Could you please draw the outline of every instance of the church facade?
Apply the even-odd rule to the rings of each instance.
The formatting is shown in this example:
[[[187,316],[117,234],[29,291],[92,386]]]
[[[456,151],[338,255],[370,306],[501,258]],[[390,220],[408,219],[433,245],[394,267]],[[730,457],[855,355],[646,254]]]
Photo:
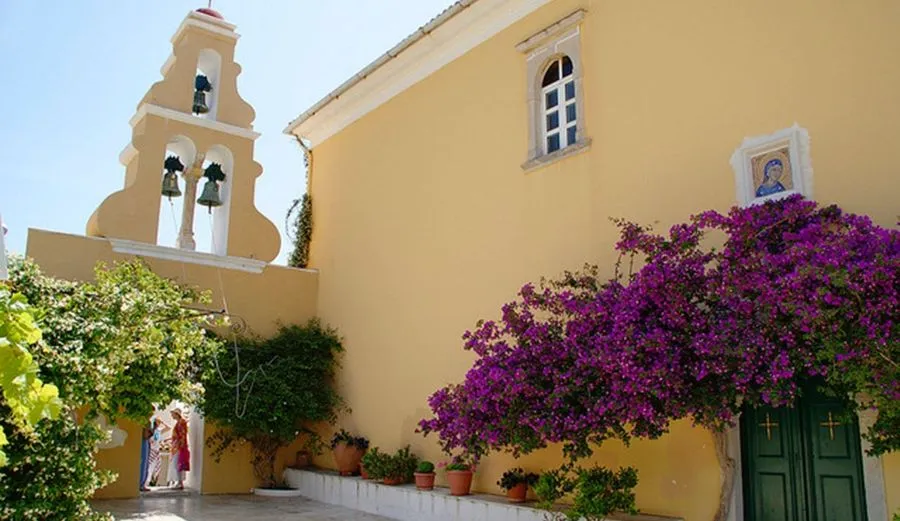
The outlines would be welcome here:
[[[275,226],[254,207],[254,187],[263,167],[253,159],[255,112],[237,93],[236,27],[208,8],[189,13],[172,38],[172,54],[131,118],[132,140],[121,154],[126,186],[105,200],[88,221],[84,237],[30,229],[27,251],[49,275],[72,279],[91,279],[96,262],[141,257],[160,275],[212,290],[212,307],[242,318],[256,334],[272,334],[277,321],[296,324],[316,315],[340,331],[346,348],[338,384],[351,409],[339,425],[389,452],[410,444],[414,452],[435,462],[444,459],[435,440],[416,433],[417,421],[430,415],[425,399],[438,388],[462,379],[474,358],[462,349],[461,335],[480,319],[494,319],[521,286],[592,262],[612,276],[617,235],[611,216],[664,229],[703,210],[755,204],[795,193],[871,217],[881,226],[895,226],[900,209],[900,64],[900,6],[890,1],[797,0],[744,3],[689,0],[648,4],[629,0],[460,0],[291,122],[285,131],[307,147],[314,222],[308,270],[272,265],[281,245]],[[828,507],[842,519],[886,521],[900,506],[900,454],[869,458],[861,433],[873,418],[841,423],[830,400],[812,394],[794,410],[753,411],[728,433],[727,455],[739,466],[729,520],[800,519]],[[693,520],[712,519],[718,507],[722,473],[713,434],[682,421],[658,441],[606,442],[592,459],[608,467],[631,465],[638,469],[637,505],[644,512]],[[227,455],[218,463],[205,448],[191,465],[202,493],[245,493],[254,486],[248,449]],[[124,442],[99,451],[98,464],[117,471],[120,479],[98,495],[105,497],[137,496],[140,426],[123,422]],[[492,454],[478,467],[473,488],[495,493],[497,478],[512,465],[538,471],[558,467],[561,451],[551,448],[516,460]],[[161,222],[172,220],[178,232],[175,244],[159,243]],[[829,459],[829,475],[806,475],[817,459]],[[215,426],[198,426],[195,447],[202,445]],[[208,226],[208,252],[194,239]],[[296,446],[282,451],[279,466],[292,459]],[[330,453],[316,459],[320,466],[333,467]]]
[[[285,131],[306,141],[312,156],[309,185],[314,217],[310,263],[319,273],[318,314],[347,338],[340,384],[353,412],[342,424],[390,451],[408,444],[427,458],[442,459],[435,442],[414,432],[418,420],[429,415],[425,398],[439,387],[462,380],[474,358],[462,349],[461,334],[481,319],[494,319],[522,285],[594,262],[612,276],[617,232],[609,217],[623,218],[662,230],[703,210],[759,203],[793,193],[871,216],[880,226],[895,226],[900,207],[900,68],[898,61],[900,9],[891,2],[776,1],[745,3],[700,1],[642,3],[627,0],[464,0],[457,3],[291,122]],[[859,432],[871,418],[860,418],[858,424],[830,425],[828,400],[812,398],[797,409],[749,415],[729,435],[728,453],[739,465],[730,519],[825,518],[823,512],[840,513],[842,519],[885,519],[900,507],[900,454],[869,458]],[[646,512],[695,520],[714,518],[722,476],[711,433],[680,421],[660,440],[604,444],[593,459],[609,467],[632,465],[638,468],[637,506]],[[505,455],[490,456],[476,472],[475,489],[494,491],[498,475],[511,466],[550,470],[561,463],[559,450],[548,450],[514,461]],[[802,473],[820,456],[803,449],[821,442],[841,445],[826,457],[842,461],[828,477]]]

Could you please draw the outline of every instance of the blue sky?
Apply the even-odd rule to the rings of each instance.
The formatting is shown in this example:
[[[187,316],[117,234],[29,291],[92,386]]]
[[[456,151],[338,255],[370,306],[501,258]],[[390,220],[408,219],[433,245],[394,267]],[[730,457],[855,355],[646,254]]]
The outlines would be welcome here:
[[[112,1],[108,0],[0,0],[0,205],[0,213],[10,230],[6,238],[8,251],[24,253],[28,227],[83,234],[88,217],[107,195],[122,188],[125,170],[118,162],[118,155],[131,139],[128,121],[150,85],[161,78],[160,68],[172,50],[169,39],[189,10],[207,5],[205,0]],[[257,183],[256,204],[282,231],[281,263],[286,257],[289,245],[283,233],[284,214],[291,201],[302,193],[304,177],[301,154],[296,144],[281,132],[289,121],[446,7],[451,0],[362,0],[340,1],[286,0],[215,0],[213,5],[241,34],[235,57],[244,70],[238,79],[239,92],[256,110],[255,130],[263,134],[256,142],[256,158],[265,168]],[[165,204],[161,242],[174,241],[175,233],[170,211]],[[199,250],[204,222],[199,218],[195,227]]]

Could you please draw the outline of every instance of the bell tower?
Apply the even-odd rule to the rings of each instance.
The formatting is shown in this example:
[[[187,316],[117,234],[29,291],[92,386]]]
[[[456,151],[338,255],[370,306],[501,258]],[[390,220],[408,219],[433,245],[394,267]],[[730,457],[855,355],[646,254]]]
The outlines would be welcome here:
[[[210,233],[211,254],[255,259],[270,262],[276,257],[280,248],[280,239],[276,226],[256,209],[254,199],[256,178],[262,174],[262,166],[253,159],[254,143],[259,134],[253,130],[254,110],[237,92],[237,78],[242,69],[234,60],[234,51],[239,36],[221,14],[208,7],[189,12],[171,39],[172,53],[162,67],[162,80],[152,85],[137,106],[136,114],[131,118],[132,140],[119,156],[125,168],[125,188],[108,196],[95,211],[87,223],[86,235],[157,244],[162,203],[182,198],[176,244],[158,244],[186,250],[196,250],[195,235]],[[210,226],[201,226],[200,220],[211,220]]]

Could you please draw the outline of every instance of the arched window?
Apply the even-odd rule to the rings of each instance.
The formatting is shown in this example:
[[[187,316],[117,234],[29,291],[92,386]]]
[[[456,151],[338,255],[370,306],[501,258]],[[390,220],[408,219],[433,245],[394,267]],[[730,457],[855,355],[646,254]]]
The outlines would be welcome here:
[[[544,153],[548,154],[566,147],[575,143],[577,138],[577,118],[576,87],[573,62],[568,56],[563,56],[550,63],[544,74],[542,81],[543,107],[543,133]]]

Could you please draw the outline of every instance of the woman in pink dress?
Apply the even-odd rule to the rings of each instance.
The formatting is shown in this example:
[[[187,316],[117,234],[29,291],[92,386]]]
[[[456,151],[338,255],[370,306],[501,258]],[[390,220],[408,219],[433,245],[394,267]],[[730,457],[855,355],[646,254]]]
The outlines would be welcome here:
[[[184,481],[186,473],[190,470],[190,455],[187,436],[188,432],[188,425],[182,414],[181,409],[174,409],[171,414],[176,423],[175,423],[171,440],[171,454],[175,461],[175,468],[177,472],[177,484],[174,488],[180,490],[184,488]]]

